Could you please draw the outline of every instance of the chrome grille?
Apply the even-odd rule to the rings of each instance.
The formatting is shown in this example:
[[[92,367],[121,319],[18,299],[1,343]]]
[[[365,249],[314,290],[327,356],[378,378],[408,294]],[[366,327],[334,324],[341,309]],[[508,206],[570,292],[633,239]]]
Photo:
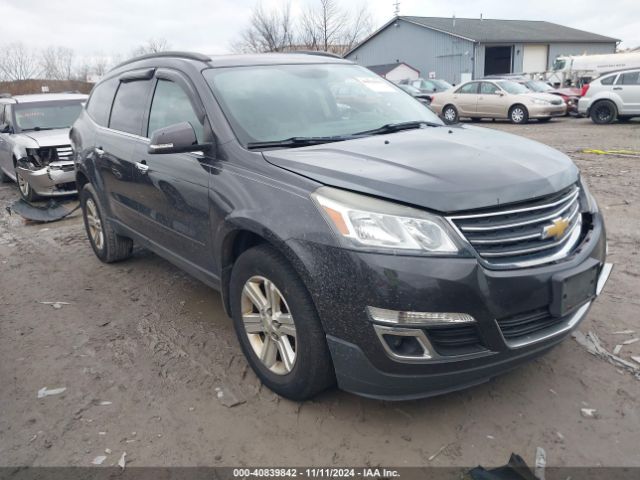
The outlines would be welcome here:
[[[579,201],[580,189],[574,185],[557,194],[516,206],[509,206],[479,214],[460,215],[449,217],[459,232],[485,261],[493,265],[507,267],[525,267],[555,261],[566,257],[580,239],[583,221]],[[564,232],[559,234],[563,226]]]
[[[65,145],[61,146],[55,147],[57,152],[58,159],[61,160],[69,160],[71,157],[72,153],[72,149],[71,145]]]

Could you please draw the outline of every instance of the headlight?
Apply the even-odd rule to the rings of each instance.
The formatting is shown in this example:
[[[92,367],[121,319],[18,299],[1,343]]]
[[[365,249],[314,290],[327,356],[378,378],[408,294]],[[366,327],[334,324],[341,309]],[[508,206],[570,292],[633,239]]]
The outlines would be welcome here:
[[[598,212],[598,206],[595,198],[590,192],[587,185],[581,176],[579,183],[582,191],[583,203],[584,203],[583,208],[589,212],[594,213]]]
[[[358,194],[328,187],[320,187],[311,196],[334,230],[344,241],[348,247],[369,250],[378,250],[382,249],[434,254],[456,254],[460,251],[449,234],[445,221],[439,217],[420,210]]]
[[[550,101],[542,99],[534,98],[530,100],[533,104],[542,105],[551,105],[552,103]]]

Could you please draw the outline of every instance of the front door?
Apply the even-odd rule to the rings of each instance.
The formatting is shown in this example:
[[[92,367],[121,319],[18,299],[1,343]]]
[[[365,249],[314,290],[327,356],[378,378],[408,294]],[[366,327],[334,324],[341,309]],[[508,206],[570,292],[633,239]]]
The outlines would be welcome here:
[[[136,188],[135,200],[139,211],[144,217],[143,234],[160,245],[200,268],[211,269],[211,237],[209,229],[209,202],[208,198],[209,166],[213,160],[209,152],[165,154],[148,154],[148,140],[137,146],[135,153],[134,172]],[[174,80],[155,78],[155,89],[151,103],[145,135],[150,138],[153,131],[181,122],[189,122],[195,130],[198,143],[204,143],[204,131],[202,117],[195,112],[193,102],[199,102],[186,80],[176,76]]]
[[[497,85],[492,82],[481,82],[480,89],[480,94],[478,97],[477,108],[478,116],[486,116],[492,118],[499,118],[506,117],[508,106],[508,100],[506,100],[506,96]]]

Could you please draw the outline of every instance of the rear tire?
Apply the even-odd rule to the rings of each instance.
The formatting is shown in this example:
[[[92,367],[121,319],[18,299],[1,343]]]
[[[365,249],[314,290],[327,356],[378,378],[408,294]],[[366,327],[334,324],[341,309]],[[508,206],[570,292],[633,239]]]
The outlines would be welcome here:
[[[232,316],[237,336],[244,354],[255,373],[266,386],[279,395],[294,400],[304,400],[312,397],[335,383],[335,375],[323,328],[309,293],[294,269],[286,259],[269,245],[259,245],[242,253],[235,263],[231,275],[229,292]]]
[[[527,108],[525,106],[518,104],[512,106],[509,112],[509,118],[511,123],[518,124],[524,124],[528,123],[529,115]]]
[[[113,228],[110,221],[106,219],[103,208],[99,202],[97,194],[91,184],[86,184],[80,192],[80,200],[84,221],[85,229],[93,250],[97,257],[104,263],[111,263],[123,260],[130,257],[133,249],[133,241],[129,238],[118,235]]]
[[[446,124],[454,124],[459,122],[459,117],[457,109],[454,105],[449,104],[442,108],[442,117]]]
[[[600,100],[593,105],[590,110],[590,116],[593,122],[597,124],[609,124],[614,122],[617,116],[617,109],[616,105],[612,102],[608,100]]]

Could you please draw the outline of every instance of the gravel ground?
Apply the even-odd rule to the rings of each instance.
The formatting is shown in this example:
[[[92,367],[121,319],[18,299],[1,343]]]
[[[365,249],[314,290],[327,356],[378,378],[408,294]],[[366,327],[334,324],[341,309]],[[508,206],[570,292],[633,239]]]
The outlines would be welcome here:
[[[64,221],[45,225],[28,224],[4,210],[18,195],[14,185],[3,184],[0,193],[0,465],[90,465],[93,458],[111,449],[103,465],[114,465],[125,450],[129,466],[234,465],[329,465],[444,466],[501,465],[516,451],[532,464],[536,446],[545,447],[549,465],[640,466],[640,380],[591,354],[569,338],[547,356],[481,386],[432,399],[400,403],[373,401],[337,391],[328,391],[310,402],[296,403],[281,399],[260,385],[243,358],[218,294],[153,254],[139,249],[131,260],[115,265],[102,265],[93,255],[77,213]],[[611,259],[616,265],[608,286],[579,330],[596,332],[607,349],[640,335],[640,208],[640,158],[580,153],[584,149],[624,149],[640,151],[640,122],[598,127],[588,120],[561,119],[545,124],[515,125],[485,121],[481,125],[530,137],[566,152],[577,162],[606,215]],[[216,389],[230,390],[245,403],[229,408],[219,401]],[[64,393],[39,399],[36,393],[42,388],[66,387]],[[639,342],[623,346],[620,356],[640,355]],[[596,408],[596,418],[582,418],[581,408]],[[612,332],[631,329],[637,333],[617,336]],[[59,308],[38,302],[68,302]]]

